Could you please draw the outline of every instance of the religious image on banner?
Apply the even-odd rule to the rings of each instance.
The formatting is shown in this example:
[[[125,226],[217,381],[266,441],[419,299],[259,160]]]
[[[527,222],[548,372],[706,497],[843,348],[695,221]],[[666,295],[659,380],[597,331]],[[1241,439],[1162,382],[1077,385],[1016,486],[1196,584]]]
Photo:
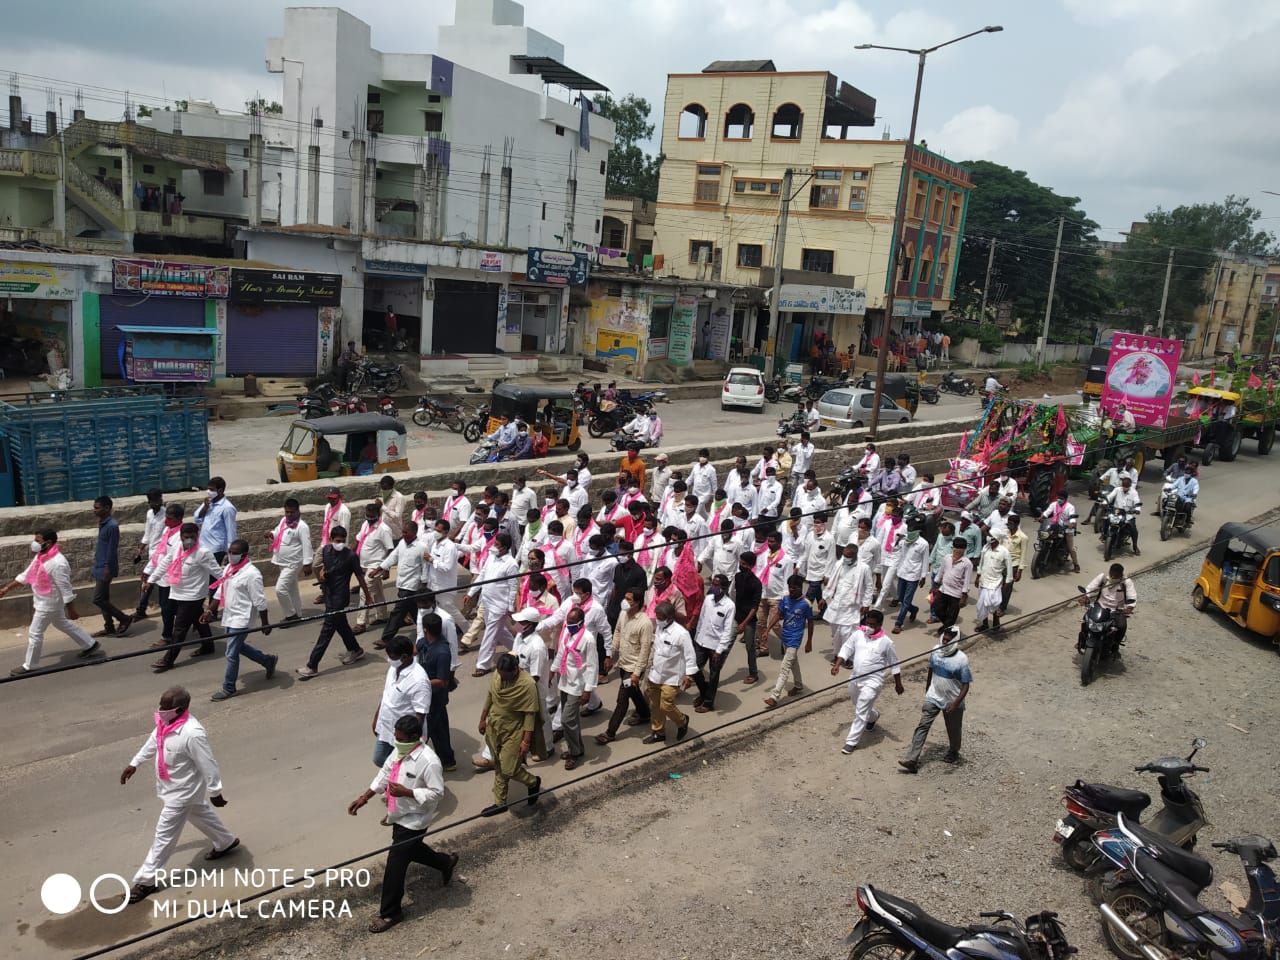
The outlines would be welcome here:
[[[1161,428],[1166,426],[1169,408],[1173,395],[1183,341],[1116,332],[1112,340],[1100,409],[1112,415],[1121,403],[1131,412],[1137,425]]]

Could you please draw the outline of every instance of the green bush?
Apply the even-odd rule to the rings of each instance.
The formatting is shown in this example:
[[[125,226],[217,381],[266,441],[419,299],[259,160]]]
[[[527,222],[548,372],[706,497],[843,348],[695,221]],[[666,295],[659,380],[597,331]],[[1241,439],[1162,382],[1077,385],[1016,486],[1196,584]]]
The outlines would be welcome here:
[[[975,336],[983,352],[994,354],[1000,352],[1005,342],[1004,334],[998,327],[990,323],[983,323],[974,330],[970,329],[970,335]]]

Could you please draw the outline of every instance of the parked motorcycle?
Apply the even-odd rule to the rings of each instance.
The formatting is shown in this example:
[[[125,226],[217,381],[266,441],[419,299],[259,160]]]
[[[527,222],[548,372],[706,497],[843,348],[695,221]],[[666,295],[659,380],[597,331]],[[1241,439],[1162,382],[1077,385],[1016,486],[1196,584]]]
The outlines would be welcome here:
[[[399,419],[399,412],[392,397],[387,395],[383,395],[378,398],[378,412],[383,415]]]
[[[1118,659],[1124,640],[1120,632],[1119,622],[1112,611],[1101,605],[1099,596],[1095,596],[1086,608],[1077,639],[1077,647],[1080,651],[1081,686],[1087,686],[1092,680],[1099,665],[1109,659]],[[1084,587],[1078,587],[1079,592],[1088,599],[1088,595]]]
[[[772,379],[765,382],[764,387],[764,395],[767,402],[774,403],[778,402],[783,388],[783,377],[780,375],[775,375]]]
[[[1137,512],[1123,509],[1111,508],[1108,504],[1105,524],[1102,536],[1104,541],[1104,560],[1109,561],[1128,545],[1136,544],[1136,524]]]
[[[1046,517],[1041,519],[1037,539],[1034,545],[1035,554],[1031,567],[1031,575],[1033,579],[1038,579],[1050,573],[1064,569],[1071,561],[1067,537],[1068,525],[1061,522],[1055,522]]]
[[[342,402],[338,400],[337,390],[327,382],[320,382],[310,393],[296,396],[299,417],[306,419],[312,419],[339,414],[345,412]]]
[[[466,442],[477,443],[488,428],[489,416],[489,404],[481,404],[477,409],[475,416],[463,425],[462,434]]]
[[[414,423],[420,426],[429,426],[438,422],[456,433],[461,433],[465,424],[465,409],[462,404],[445,401],[438,401],[424,395],[419,400],[412,417]]]
[[[1160,519],[1160,537],[1162,541],[1167,541],[1173,533],[1189,533],[1192,522],[1192,508],[1194,504],[1179,497],[1175,491],[1173,482],[1166,481],[1163,486],[1159,501],[1158,515]]]
[[[404,383],[401,365],[386,367],[377,364],[367,358],[362,358],[352,374],[349,386],[352,392],[393,393],[401,389]]]
[[[813,375],[804,389],[804,395],[809,399],[817,400],[830,389],[848,386],[848,375],[846,371],[840,378],[832,378]]]
[[[1074,785],[1066,787],[1063,800],[1068,815],[1057,821],[1053,839],[1060,845],[1063,860],[1075,871],[1086,872],[1107,862],[1093,840],[1098,832],[1113,827],[1119,813],[1136,823],[1152,801],[1148,793],[1101,783],[1087,783],[1077,779]],[[1135,768],[1135,772],[1158,774],[1163,806],[1142,825],[1146,832],[1175,847],[1190,849],[1195,846],[1197,834],[1208,823],[1199,796],[1183,782],[1183,778],[1197,771],[1208,771],[1191,763],[1194,755],[1208,743],[1198,736],[1192,743],[1193,749],[1185,759],[1174,756],[1159,759]]]
[[[917,400],[932,405],[936,405],[940,399],[938,387],[932,384],[926,383],[921,384],[913,381],[908,381],[906,388],[908,399],[914,394],[917,395]]]
[[[619,402],[625,404],[634,411],[647,414],[654,405],[660,402],[665,402],[667,395],[665,391],[659,390],[654,390],[639,392],[634,392],[629,389],[620,389],[617,395]]]
[[[972,395],[977,388],[973,378],[961,377],[953,371],[947,371],[941,379],[938,385],[938,391],[963,396]]]
[[[1106,891],[1100,911],[1104,919],[1104,936],[1113,952],[1127,960],[1174,960],[1178,958],[1273,960],[1280,955],[1280,885],[1270,864],[1278,856],[1273,842],[1256,834],[1233,838],[1212,846],[1236,854],[1244,864],[1251,894],[1241,917],[1209,909],[1200,903],[1197,897],[1212,881],[1212,866],[1200,858],[1184,854],[1170,859],[1165,848],[1145,845],[1141,833],[1131,829],[1124,816],[1119,816],[1115,833],[1124,835],[1123,853],[1117,861],[1124,880]]]
[[[919,957],[931,960],[966,960],[970,958],[1022,958],[1026,960],[1063,960],[1077,951],[1069,945],[1055,912],[1046,911],[1030,916],[1022,923],[1005,911],[983,912],[978,915],[995,923],[954,926],[929,915],[917,905],[866,884],[857,888],[857,903],[863,914],[846,941],[852,947],[848,960],[888,957]]]

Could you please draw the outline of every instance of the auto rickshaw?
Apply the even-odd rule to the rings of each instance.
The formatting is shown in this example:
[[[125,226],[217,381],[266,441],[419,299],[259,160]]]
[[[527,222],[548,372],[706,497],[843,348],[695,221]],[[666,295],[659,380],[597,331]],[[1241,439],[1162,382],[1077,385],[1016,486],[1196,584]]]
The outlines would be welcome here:
[[[402,422],[390,416],[366,413],[294,420],[278,454],[276,463],[281,482],[297,482],[331,477],[364,475],[409,471],[406,428]]]
[[[1213,607],[1219,608],[1235,623],[1274,642],[1280,642],[1280,530],[1275,527],[1259,527],[1238,523],[1226,523],[1219,529],[1204,560],[1192,591],[1192,606],[1203,612]]]
[[[573,390],[558,388],[529,386],[501,383],[494,386],[490,407],[490,417],[486,433],[491,433],[499,428],[503,415],[512,421],[519,419],[529,424],[531,431],[540,432],[547,437],[549,449],[565,447],[571,452],[577,452],[581,445],[578,410]]]

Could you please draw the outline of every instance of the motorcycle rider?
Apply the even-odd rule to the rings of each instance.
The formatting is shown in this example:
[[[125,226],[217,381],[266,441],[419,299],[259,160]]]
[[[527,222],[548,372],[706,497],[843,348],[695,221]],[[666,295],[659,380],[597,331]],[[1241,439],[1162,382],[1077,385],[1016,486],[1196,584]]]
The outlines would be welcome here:
[[[515,421],[516,435],[508,446],[499,448],[499,460],[516,460],[527,459],[532,456],[532,439],[528,431],[528,425],[522,421]]]
[[[1187,472],[1188,458],[1186,454],[1180,454],[1176,459],[1173,464],[1168,467],[1165,472],[1165,479],[1170,482],[1178,480]]]
[[[1198,470],[1196,465],[1192,463],[1187,465],[1185,473],[1174,481],[1173,491],[1178,498],[1179,506],[1185,509],[1188,526],[1193,522],[1193,514],[1196,504],[1199,491]]]
[[[1107,502],[1113,510],[1124,511],[1129,514],[1128,522],[1132,538],[1134,554],[1140,556],[1141,552],[1138,541],[1138,531],[1136,519],[1141,510],[1141,501],[1140,496],[1134,488],[1133,479],[1127,474],[1120,476],[1120,486],[1107,495]],[[1107,528],[1103,534],[1104,538],[1110,535],[1111,531]]]
[[[646,414],[637,411],[632,418],[621,428],[621,432],[631,441],[644,446],[650,445],[650,423]]]
[[[880,468],[880,459],[874,443],[867,443],[864,454],[860,460],[854,466],[855,472],[863,473],[869,479],[873,479]]]
[[[499,415],[499,427],[491,433],[486,435],[486,439],[496,440],[498,448],[500,454],[515,441],[516,427],[507,415]]]
[[[988,371],[986,378],[984,382],[983,391],[988,398],[993,394],[1003,389],[1003,386],[996,377],[993,371]]]
[[[1068,494],[1064,488],[1058,491],[1056,502],[1044,511],[1037,519],[1042,520],[1047,519],[1052,523],[1060,526],[1073,564],[1073,572],[1079,573],[1080,569],[1075,544],[1076,525],[1078,518],[1075,508],[1069,501]]]
[[[1117,643],[1123,639],[1127,630],[1127,619],[1134,611],[1137,599],[1136,589],[1131,578],[1126,578],[1123,566],[1119,563],[1113,563],[1106,574],[1100,574],[1087,585],[1085,594],[1079,597],[1078,602],[1083,606],[1087,606],[1090,598],[1097,599],[1103,608],[1111,611],[1116,624],[1117,634]],[[1083,648],[1077,640],[1077,649],[1083,652]]]
[[[1139,477],[1134,458],[1130,456],[1125,458],[1122,464],[1114,465],[1102,474],[1100,480],[1101,484],[1119,487],[1121,478],[1128,477],[1136,488],[1139,481]]]

